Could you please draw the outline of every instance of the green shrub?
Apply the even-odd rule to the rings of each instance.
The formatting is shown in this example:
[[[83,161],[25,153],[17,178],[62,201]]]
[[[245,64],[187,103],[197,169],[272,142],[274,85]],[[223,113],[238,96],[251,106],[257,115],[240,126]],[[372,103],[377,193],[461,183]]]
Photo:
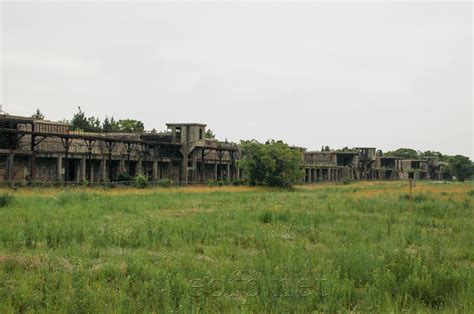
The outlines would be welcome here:
[[[163,179],[159,181],[158,182],[158,186],[163,187],[170,187],[172,184],[172,180],[168,179]]]
[[[143,175],[139,175],[134,178],[135,184],[136,187],[139,188],[143,189],[147,187],[148,185],[148,178],[145,176]]]
[[[5,193],[1,193],[3,194],[0,194],[0,208],[8,207],[11,204],[13,200],[13,196],[9,194]]]
[[[86,179],[82,179],[84,180],[81,180],[80,184],[82,185],[80,186],[87,187],[88,187],[89,183],[90,182]]]

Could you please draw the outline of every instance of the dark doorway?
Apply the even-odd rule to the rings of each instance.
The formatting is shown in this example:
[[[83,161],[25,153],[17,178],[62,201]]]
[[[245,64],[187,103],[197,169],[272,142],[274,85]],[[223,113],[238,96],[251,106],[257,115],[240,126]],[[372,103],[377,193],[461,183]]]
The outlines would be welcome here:
[[[65,169],[65,181],[74,181],[76,176],[75,175],[76,165],[76,161],[73,159],[69,159],[67,165],[67,169]]]

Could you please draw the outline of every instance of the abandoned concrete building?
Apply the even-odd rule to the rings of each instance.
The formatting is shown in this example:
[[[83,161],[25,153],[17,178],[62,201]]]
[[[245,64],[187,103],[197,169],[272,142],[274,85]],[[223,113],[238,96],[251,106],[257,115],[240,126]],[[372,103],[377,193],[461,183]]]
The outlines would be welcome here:
[[[153,181],[168,179],[184,184],[206,182],[211,179],[233,181],[245,177],[237,165],[242,153],[238,144],[231,143],[205,138],[206,125],[198,123],[167,123],[167,131],[160,133],[107,133],[72,131],[67,123],[37,120],[27,117],[0,114],[0,181],[7,182],[71,182],[76,183],[86,180],[91,183],[100,182],[114,182],[120,179],[121,174],[132,176],[143,174]],[[327,181],[382,179],[429,179],[442,180],[449,179],[446,169],[446,164],[432,158],[421,160],[403,160],[397,157],[377,156],[375,147],[357,147],[350,151],[308,151],[302,149],[302,162],[301,166],[305,173],[302,182],[309,183]]]
[[[166,178],[179,182],[206,182],[210,179],[226,179],[231,181],[240,177],[236,162],[238,158],[239,150],[238,145],[204,138],[206,125],[195,123],[167,124],[168,132],[135,134],[129,133],[98,133],[71,131],[66,123],[36,120],[26,117],[0,115],[0,177],[5,181],[49,181],[80,182],[85,179],[91,182],[110,182],[117,181],[120,174],[125,173],[131,176],[142,174],[154,181]]]

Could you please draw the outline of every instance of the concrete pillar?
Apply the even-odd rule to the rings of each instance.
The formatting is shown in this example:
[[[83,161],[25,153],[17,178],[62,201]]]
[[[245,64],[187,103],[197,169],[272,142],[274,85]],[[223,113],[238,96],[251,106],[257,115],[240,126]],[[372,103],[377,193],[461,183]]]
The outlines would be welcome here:
[[[311,168],[307,168],[306,171],[307,169],[307,182],[310,183],[312,182],[311,172]]]
[[[57,161],[57,168],[56,170],[57,180],[62,182],[63,180],[62,163],[62,157],[60,156],[58,156]]]
[[[154,160],[152,166],[153,164],[152,169],[152,179],[153,181],[157,181],[158,179],[158,161],[156,160]]]
[[[214,179],[218,180],[217,179],[218,172],[217,169],[217,161],[215,161],[214,170]]]
[[[230,163],[227,163],[227,180],[230,181]]]
[[[86,169],[87,161],[86,156],[83,156],[80,160],[80,180],[85,180],[87,179],[86,174]]]
[[[89,173],[90,183],[93,183],[94,181],[94,162],[93,164],[92,160],[90,160],[90,166]]]
[[[126,172],[125,165],[125,156],[122,155],[120,160],[119,163],[119,173],[124,173]]]
[[[106,160],[106,156],[104,156],[102,160],[100,162],[100,170],[101,182],[107,182],[107,171]]]
[[[142,154],[138,153],[136,167],[136,175],[141,175],[142,173],[142,162],[141,155]]]
[[[7,180],[9,181],[13,181],[14,179],[14,154],[13,152],[8,155],[7,164]]]
[[[198,181],[197,178],[197,156],[193,156],[196,154],[193,154],[192,161],[192,165],[193,169],[192,176],[193,183],[194,183]]]

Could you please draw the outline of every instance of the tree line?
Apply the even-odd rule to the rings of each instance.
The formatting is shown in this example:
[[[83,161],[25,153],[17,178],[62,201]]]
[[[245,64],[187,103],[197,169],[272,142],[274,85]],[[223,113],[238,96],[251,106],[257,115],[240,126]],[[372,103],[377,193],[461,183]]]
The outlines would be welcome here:
[[[91,116],[87,116],[80,106],[78,106],[78,112],[74,113],[73,117],[69,120],[64,121],[70,125],[71,129],[76,131],[99,132],[116,132],[139,133],[146,131],[143,121],[132,119],[120,119],[116,120],[112,115],[109,119],[107,115],[102,122],[98,117]],[[45,118],[44,114],[38,109],[31,117],[37,120],[44,120]],[[157,132],[154,128],[151,132]]]

